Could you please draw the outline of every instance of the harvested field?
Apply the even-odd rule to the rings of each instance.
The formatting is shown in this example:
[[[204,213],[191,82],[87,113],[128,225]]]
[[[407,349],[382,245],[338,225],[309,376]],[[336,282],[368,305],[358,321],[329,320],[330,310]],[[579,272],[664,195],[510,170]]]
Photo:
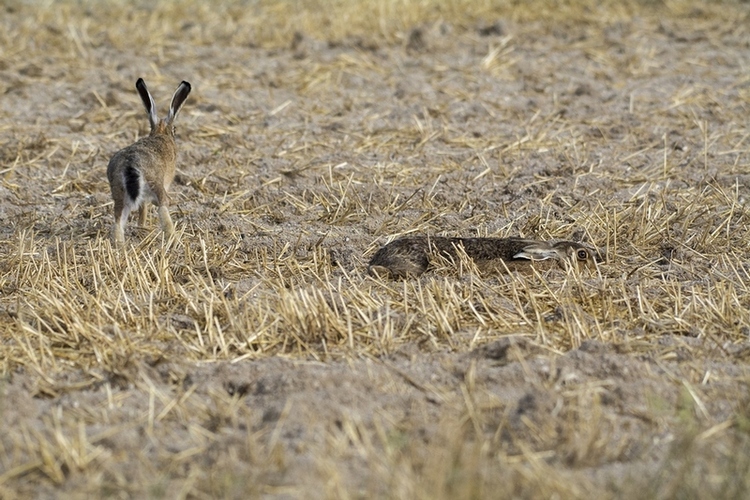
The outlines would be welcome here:
[[[9,1],[0,10],[0,498],[609,498],[741,498],[750,488],[750,71],[750,2],[541,0],[518,2],[452,0],[161,2],[82,2]],[[369,256],[389,240],[411,234],[572,239],[602,247],[608,259],[595,270],[553,269],[523,274],[479,274],[469,261],[441,262],[418,279],[381,280],[366,273]],[[131,216],[124,249],[111,244],[112,203],[105,171],[110,156],[148,132],[148,119],[133,84],[144,77],[162,115],[178,82],[188,80],[194,88],[177,120],[178,172],[170,192],[177,239],[165,243],[153,208],[145,228]]]

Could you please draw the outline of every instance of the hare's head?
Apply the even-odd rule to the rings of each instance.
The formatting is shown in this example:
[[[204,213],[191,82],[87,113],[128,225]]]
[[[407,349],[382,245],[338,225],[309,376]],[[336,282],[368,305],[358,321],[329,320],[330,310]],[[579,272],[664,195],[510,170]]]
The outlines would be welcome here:
[[[528,259],[532,261],[540,261],[552,259],[556,260],[561,263],[570,263],[595,268],[597,263],[603,261],[601,253],[594,247],[585,243],[568,241],[561,241],[551,244],[544,242],[536,242],[532,243],[526,247],[520,252],[513,257],[518,258]]]
[[[168,113],[164,118],[159,119],[156,110],[155,102],[148,89],[143,79],[139,78],[136,83],[136,88],[139,94],[148,114],[151,130],[150,135],[167,135],[173,138],[175,132],[173,123],[175,119],[191,90],[191,84],[183,80],[176,90],[173,96]]]
[[[596,268],[596,264],[604,261],[602,253],[596,248],[590,245],[580,242],[562,241],[554,244],[553,248],[565,256],[568,261],[578,265],[582,265],[586,267]]]

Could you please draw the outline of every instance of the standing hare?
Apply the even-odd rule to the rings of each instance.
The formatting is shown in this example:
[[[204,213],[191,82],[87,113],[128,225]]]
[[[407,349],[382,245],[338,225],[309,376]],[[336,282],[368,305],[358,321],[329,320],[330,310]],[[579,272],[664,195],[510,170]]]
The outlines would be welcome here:
[[[602,260],[600,253],[594,248],[583,243],[568,241],[549,242],[517,238],[462,238],[415,236],[398,239],[380,248],[373,256],[368,265],[369,274],[398,278],[421,275],[429,268],[431,253],[456,262],[459,258],[459,248],[474,262],[480,272],[497,271],[520,271],[529,270],[533,264],[536,269],[549,268],[555,266],[575,265],[596,266],[596,261]]]
[[[173,95],[169,111],[165,118],[158,120],[154,99],[149,92],[143,79],[139,78],[136,83],[136,88],[147,111],[150,125],[150,134],[113,155],[108,165],[107,174],[114,203],[114,216],[113,235],[117,243],[124,243],[124,230],[128,216],[133,209],[139,209],[139,222],[141,226],[145,224],[147,203],[151,202],[158,206],[158,215],[163,232],[169,238],[174,232],[174,226],[168,210],[170,197],[167,192],[174,178],[177,149],[175,141],[173,122],[191,90],[191,85],[183,80]]]

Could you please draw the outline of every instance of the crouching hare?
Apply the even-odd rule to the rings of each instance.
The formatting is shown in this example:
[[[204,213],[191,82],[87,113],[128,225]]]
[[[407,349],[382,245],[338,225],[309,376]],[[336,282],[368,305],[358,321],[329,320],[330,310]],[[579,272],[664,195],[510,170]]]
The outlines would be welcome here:
[[[464,238],[417,236],[411,236],[398,239],[380,248],[373,256],[368,265],[369,274],[399,279],[421,275],[430,267],[433,254],[455,262],[459,259],[459,249],[474,262],[480,272],[503,272],[508,271],[527,272],[534,268],[540,270],[571,265],[596,268],[597,263],[604,260],[603,255],[597,248],[581,242],[565,241],[550,242],[515,238]]]
[[[124,243],[124,229],[130,212],[135,209],[139,209],[139,225],[144,226],[149,202],[157,205],[159,218],[162,230],[168,239],[174,232],[174,226],[168,210],[170,197],[167,192],[174,178],[177,149],[175,141],[173,122],[189,94],[192,86],[185,80],[178,86],[173,96],[167,116],[162,119],[158,119],[154,100],[149,92],[143,79],[139,78],[136,83],[136,88],[147,111],[150,125],[150,134],[114,154],[108,165],[107,174],[114,203],[114,217],[113,234],[116,243]]]

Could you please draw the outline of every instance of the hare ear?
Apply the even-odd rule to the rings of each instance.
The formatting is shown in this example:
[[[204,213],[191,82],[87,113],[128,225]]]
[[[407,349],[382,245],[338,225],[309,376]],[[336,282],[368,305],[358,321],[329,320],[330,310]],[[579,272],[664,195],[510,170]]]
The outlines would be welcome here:
[[[559,255],[554,249],[531,245],[526,247],[520,252],[513,256],[514,259],[526,259],[534,261],[553,259],[557,259]]]
[[[190,83],[186,81],[182,81],[173,95],[168,115],[166,119],[167,124],[171,124],[176,117],[188,96],[191,91],[191,87]]]
[[[136,88],[147,111],[151,128],[153,130],[158,122],[155,103],[153,98],[148,90],[143,78],[139,78],[136,83]]]

